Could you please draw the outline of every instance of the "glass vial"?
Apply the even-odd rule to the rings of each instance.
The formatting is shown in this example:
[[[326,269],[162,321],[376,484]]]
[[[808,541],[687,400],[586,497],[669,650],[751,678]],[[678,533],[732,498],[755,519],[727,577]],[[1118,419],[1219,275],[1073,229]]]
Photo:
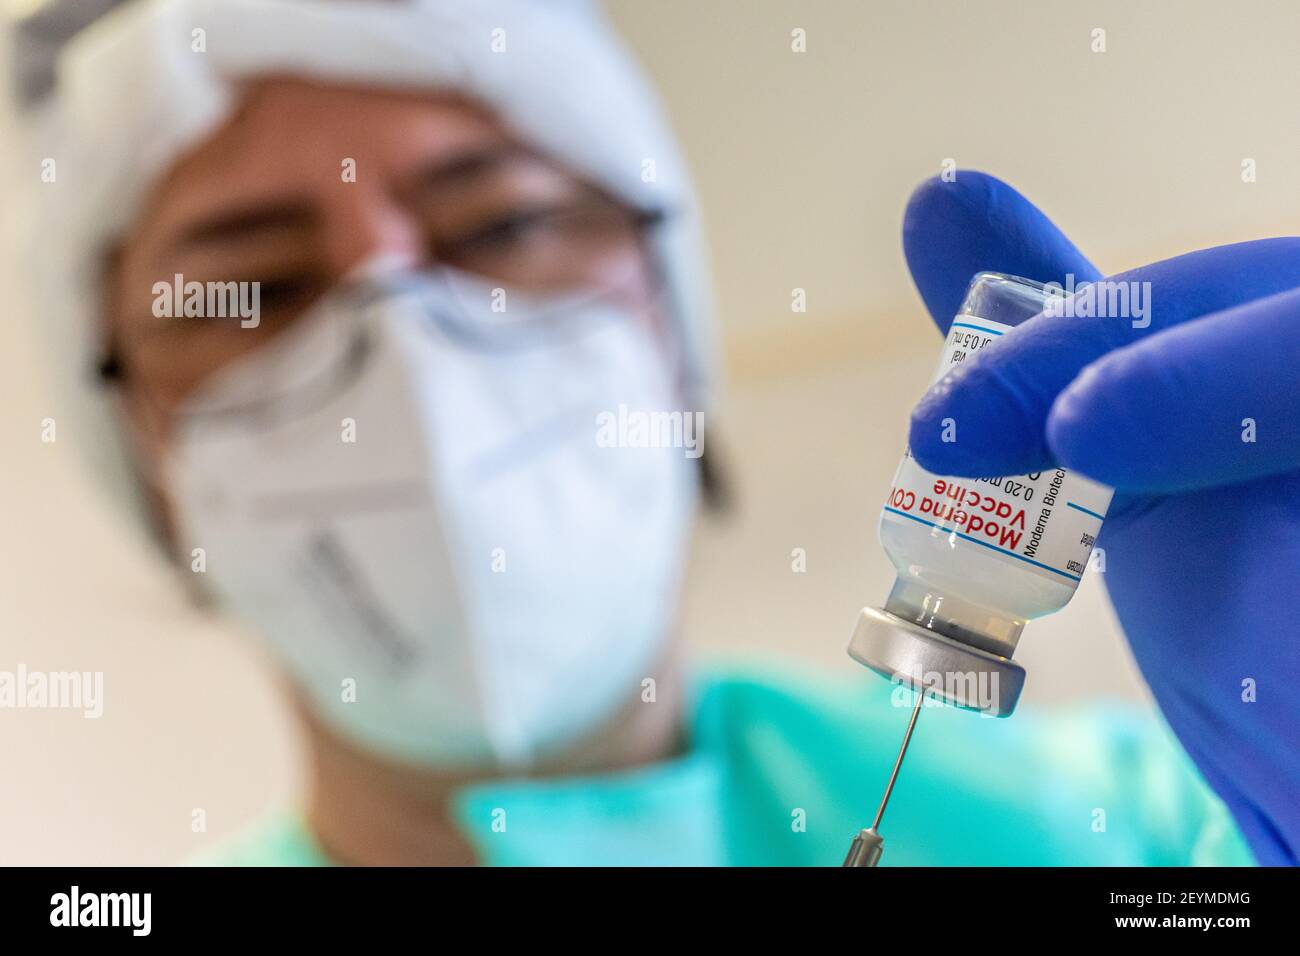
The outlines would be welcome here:
[[[951,703],[1004,717],[1013,710],[1024,680],[1024,669],[1011,660],[1026,621],[1060,610],[1075,594],[1112,495],[1109,488],[1060,468],[1025,475],[959,479],[930,473],[917,464],[908,450],[898,468],[881,513],[878,535],[898,574],[883,609],[863,609],[849,649],[851,656],[882,674],[916,689],[922,686]],[[997,347],[998,337],[1045,309],[1049,291],[1041,284],[1016,277],[987,272],[976,275],[946,338],[934,382],[983,349]]]

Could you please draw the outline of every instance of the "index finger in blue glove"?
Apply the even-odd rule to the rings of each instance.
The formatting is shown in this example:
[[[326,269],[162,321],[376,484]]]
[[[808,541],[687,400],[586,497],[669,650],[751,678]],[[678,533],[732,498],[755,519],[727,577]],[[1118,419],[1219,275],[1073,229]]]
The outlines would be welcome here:
[[[1139,322],[1114,316],[1068,317],[1039,314],[1001,337],[996,345],[965,361],[930,390],[912,412],[910,447],[918,462],[934,473],[967,476],[1009,475],[1041,470],[1058,463],[1047,439],[1047,420],[1057,398],[1085,367],[1110,352],[1128,346],[1187,321],[1300,286],[1300,238],[1282,238],[1242,243],[1194,252],[1114,276],[1104,281],[1145,290],[1146,313]],[[952,431],[945,419],[955,422],[956,441],[950,440]]]
[[[1063,233],[1038,208],[1008,184],[983,172],[960,170],[951,182],[935,177],[921,184],[913,193],[904,215],[903,236],[904,249],[911,275],[935,323],[945,334],[959,309],[973,275],[982,271],[996,271],[1039,281],[1064,283],[1071,274],[1077,283],[1094,280],[1101,274]]]
[[[1060,464],[1128,492],[1171,492],[1235,483],[1300,468],[1300,288],[1192,321],[1109,354],[1090,365],[1056,399],[1046,423],[1047,441]]]

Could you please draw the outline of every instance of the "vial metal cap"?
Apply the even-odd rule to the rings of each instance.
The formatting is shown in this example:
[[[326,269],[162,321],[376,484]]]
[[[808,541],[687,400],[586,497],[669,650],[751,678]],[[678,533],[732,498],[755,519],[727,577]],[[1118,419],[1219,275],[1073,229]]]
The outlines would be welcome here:
[[[866,607],[859,612],[848,650],[849,656],[886,678],[918,691],[922,690],[955,706],[999,717],[1009,716],[1014,710],[1022,692],[1026,673],[1021,665],[1010,659],[960,642],[912,623],[881,609]]]

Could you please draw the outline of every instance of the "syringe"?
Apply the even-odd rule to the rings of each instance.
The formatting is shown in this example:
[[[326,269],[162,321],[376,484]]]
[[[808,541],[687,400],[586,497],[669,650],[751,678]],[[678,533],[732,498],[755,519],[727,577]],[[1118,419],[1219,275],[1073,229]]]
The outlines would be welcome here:
[[[917,722],[925,696],[924,691],[917,691],[916,700],[901,746],[873,822],[870,827],[862,830],[855,836],[844,862],[843,867],[874,867],[878,864],[883,852],[883,839],[878,830],[894,787]]]

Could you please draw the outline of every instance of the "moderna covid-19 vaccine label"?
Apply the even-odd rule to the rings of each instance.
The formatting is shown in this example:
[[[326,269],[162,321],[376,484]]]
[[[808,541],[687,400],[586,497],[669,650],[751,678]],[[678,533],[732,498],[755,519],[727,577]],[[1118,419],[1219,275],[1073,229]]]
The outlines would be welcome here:
[[[897,471],[882,513],[882,521],[915,522],[985,547],[992,554],[1056,580],[1080,581],[1112,494],[1110,488],[1061,469],[1008,477],[958,478],[935,475],[917,464],[908,448]],[[934,381],[938,381],[958,363],[993,344],[1012,327],[966,315],[959,315],[950,328]]]

